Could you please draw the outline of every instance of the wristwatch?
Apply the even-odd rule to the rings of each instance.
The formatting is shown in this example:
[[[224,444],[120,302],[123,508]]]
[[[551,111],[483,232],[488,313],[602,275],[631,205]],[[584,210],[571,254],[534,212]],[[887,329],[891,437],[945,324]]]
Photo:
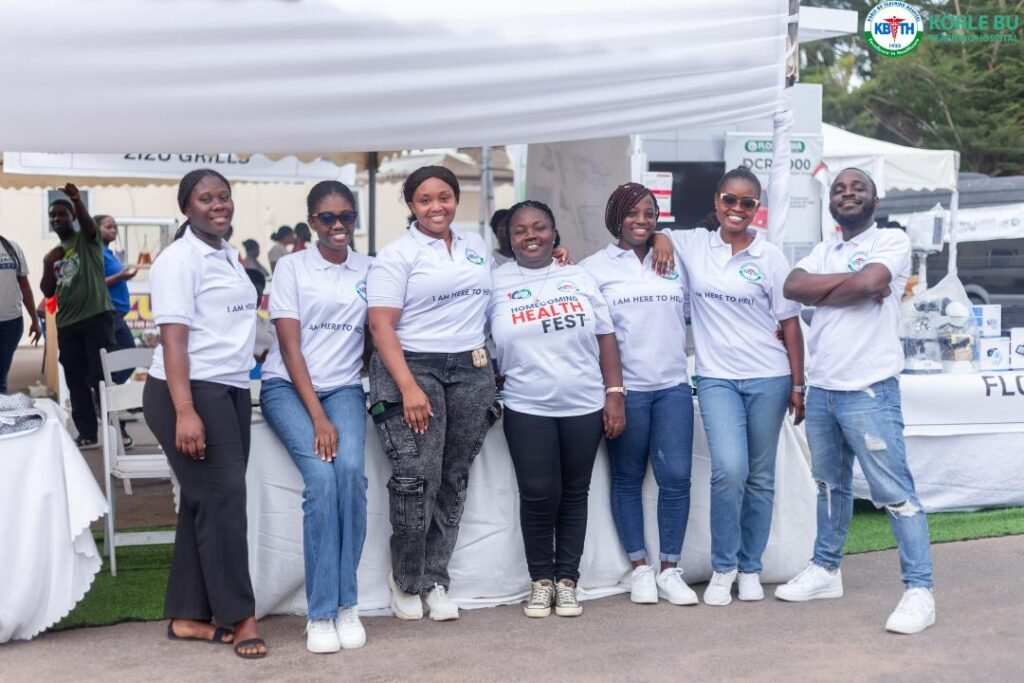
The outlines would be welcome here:
[[[791,391],[794,393],[805,394],[807,389],[806,385],[792,385]]]
[[[624,397],[627,393],[626,387],[621,386],[609,386],[611,387],[606,387],[605,391],[606,395],[616,393],[621,393]]]

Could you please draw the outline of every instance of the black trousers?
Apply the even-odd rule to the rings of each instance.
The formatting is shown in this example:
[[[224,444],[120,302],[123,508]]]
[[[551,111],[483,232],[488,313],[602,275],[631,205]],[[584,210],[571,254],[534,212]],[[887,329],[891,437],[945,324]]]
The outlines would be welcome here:
[[[597,449],[603,433],[603,411],[573,417],[547,417],[522,413],[506,408],[504,412],[504,431],[516,473],[520,494],[520,519],[528,568],[532,580],[567,578],[577,582],[586,533],[589,487]]]
[[[165,381],[149,376],[144,389],[144,413],[147,424],[159,441],[180,484],[180,498],[175,544],[165,600],[165,617],[192,619],[229,625],[256,614],[248,562],[245,474],[250,446],[251,403],[249,390],[211,382],[191,381],[193,405],[205,427],[205,460],[193,460],[175,449],[176,412]]]
[[[57,329],[59,361],[63,367],[72,405],[72,419],[80,436],[95,441],[97,440],[97,416],[98,386],[102,378],[100,350],[105,348],[109,351],[116,349],[112,312],[106,312]]]

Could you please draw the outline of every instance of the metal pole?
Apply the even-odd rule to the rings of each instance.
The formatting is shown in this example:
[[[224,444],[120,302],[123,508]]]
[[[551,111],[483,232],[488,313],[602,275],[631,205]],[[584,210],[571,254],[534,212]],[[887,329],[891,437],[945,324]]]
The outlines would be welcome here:
[[[378,165],[378,152],[370,152],[367,154],[368,174],[368,215],[367,219],[368,239],[368,254],[372,256],[376,256],[376,180]]]
[[[492,155],[490,145],[481,147],[479,207],[480,205],[480,223],[479,228],[481,236],[487,240],[488,228],[489,221],[493,204],[492,171]]]

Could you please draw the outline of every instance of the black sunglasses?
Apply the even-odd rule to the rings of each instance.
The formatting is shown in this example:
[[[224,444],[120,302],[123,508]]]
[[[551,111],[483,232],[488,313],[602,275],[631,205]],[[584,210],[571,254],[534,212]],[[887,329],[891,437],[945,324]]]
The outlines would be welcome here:
[[[358,217],[357,211],[344,211],[337,214],[329,212],[324,212],[318,213],[312,216],[326,228],[333,228],[336,222],[340,222],[342,225],[349,226],[354,225]]]
[[[760,200],[749,197],[740,198],[730,193],[721,193],[719,196],[720,201],[728,207],[732,207],[738,204],[745,211],[751,211],[756,209],[760,204]]]

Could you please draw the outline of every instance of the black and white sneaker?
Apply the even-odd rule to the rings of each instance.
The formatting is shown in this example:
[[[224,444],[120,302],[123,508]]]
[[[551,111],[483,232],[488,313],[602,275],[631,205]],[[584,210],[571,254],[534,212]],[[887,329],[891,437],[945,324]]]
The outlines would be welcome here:
[[[120,425],[122,441],[124,448],[130,448],[134,445],[134,441],[132,436],[130,435],[124,422],[121,422]]]
[[[80,451],[91,450],[97,449],[99,445],[96,439],[89,439],[79,435],[75,440],[76,445]]]

